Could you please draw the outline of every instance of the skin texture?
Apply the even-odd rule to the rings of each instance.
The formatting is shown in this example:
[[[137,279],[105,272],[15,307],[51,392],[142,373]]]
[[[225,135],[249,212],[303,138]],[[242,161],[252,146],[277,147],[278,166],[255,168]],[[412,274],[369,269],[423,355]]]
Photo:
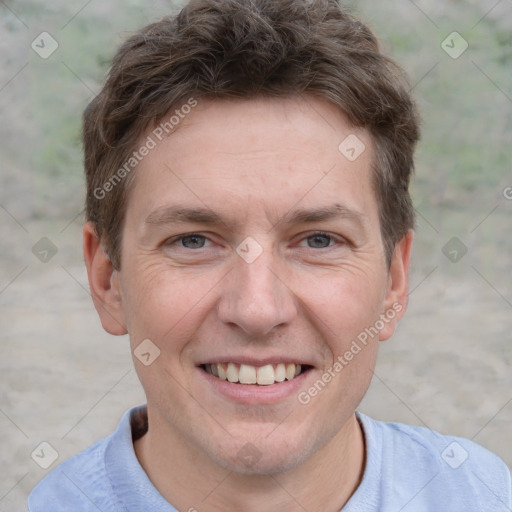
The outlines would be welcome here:
[[[148,367],[134,357],[134,363],[147,397],[149,432],[135,443],[136,455],[159,492],[179,510],[221,511],[232,510],[281,510],[335,511],[343,507],[361,481],[365,457],[364,438],[354,413],[370,383],[380,341],[390,337],[406,308],[412,231],[398,243],[389,269],[386,263],[378,218],[378,205],[371,184],[372,143],[367,131],[351,128],[342,112],[327,102],[310,97],[274,99],[201,101],[174,133],[156,146],[137,167],[134,186],[130,193],[122,237],[121,269],[115,272],[88,222],[84,227],[84,252],[92,295],[104,328],[114,335],[129,333],[132,351],[147,338],[160,349],[160,356]],[[207,381],[198,365],[218,358],[225,361],[247,358],[306,362],[313,366],[292,394],[271,403],[243,404],[226,397]],[[306,406],[297,400],[298,391],[308,390],[365,329],[396,304],[402,309]],[[164,208],[175,205],[206,208],[223,217],[221,224],[165,222]],[[293,210],[330,207],[336,204],[353,213],[332,219],[288,224],[284,220]],[[365,143],[366,149],[353,163],[340,153],[338,145],[352,133]],[[263,253],[249,264],[235,250],[247,236],[256,239]],[[258,456],[248,465],[240,456],[249,444]],[[178,235],[196,233],[207,238],[174,240]],[[316,231],[326,232],[330,237],[313,237]]]

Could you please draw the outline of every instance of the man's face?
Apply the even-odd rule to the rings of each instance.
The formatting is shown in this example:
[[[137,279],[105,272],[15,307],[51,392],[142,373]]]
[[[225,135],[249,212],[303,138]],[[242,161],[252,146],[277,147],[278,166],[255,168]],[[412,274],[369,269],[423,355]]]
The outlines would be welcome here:
[[[122,237],[122,267],[113,280],[121,298],[119,316],[130,334],[132,351],[148,338],[161,352],[149,366],[133,358],[147,397],[150,426],[163,438],[183,441],[190,451],[207,455],[216,464],[240,472],[272,473],[292,468],[340,435],[368,388],[376,359],[378,340],[390,337],[400,314],[387,322],[349,361],[344,356],[358,336],[388,312],[397,298],[393,291],[393,276],[386,263],[380,231],[377,202],[371,183],[372,146],[367,132],[351,128],[342,113],[326,102],[312,98],[201,102],[182,122],[177,131],[157,145],[137,167],[135,184],[130,193]],[[350,135],[357,135],[367,148],[355,161],[349,147],[344,154],[337,147]],[[308,391],[331,368],[331,380],[315,392]],[[295,363],[303,372],[283,382],[283,365],[294,376]],[[231,380],[254,381],[259,372],[261,384],[245,384]],[[342,370],[332,368],[339,356],[343,358]],[[221,379],[224,369],[229,380]]]

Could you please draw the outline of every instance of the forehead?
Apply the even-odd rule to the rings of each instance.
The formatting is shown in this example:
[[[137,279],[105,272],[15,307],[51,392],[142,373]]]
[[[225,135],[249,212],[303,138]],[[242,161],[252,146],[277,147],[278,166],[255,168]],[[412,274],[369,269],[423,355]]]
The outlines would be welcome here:
[[[154,213],[174,204],[211,210],[233,221],[243,222],[253,214],[263,221],[274,222],[295,207],[302,210],[324,208],[336,205],[349,212],[359,213],[370,222],[378,221],[377,207],[371,182],[372,143],[369,134],[364,130],[352,127],[340,109],[325,101],[311,97],[292,97],[288,98],[262,98],[250,100],[198,100],[194,109],[169,113],[169,119],[173,116],[174,132],[158,140],[158,127],[154,127],[144,135],[144,141],[150,136],[156,144],[137,166],[135,173],[135,182],[129,198],[127,215],[137,220],[148,218]]]

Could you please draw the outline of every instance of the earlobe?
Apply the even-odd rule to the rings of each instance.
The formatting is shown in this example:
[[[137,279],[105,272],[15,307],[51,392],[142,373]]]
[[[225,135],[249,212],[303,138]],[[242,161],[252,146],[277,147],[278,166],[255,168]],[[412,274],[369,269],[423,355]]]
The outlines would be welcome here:
[[[386,340],[392,336],[396,328],[397,323],[404,315],[408,304],[409,282],[409,273],[412,244],[414,232],[410,229],[400,241],[396,243],[388,274],[388,287],[383,306],[384,310],[382,312],[386,320],[384,328],[380,331],[379,338],[382,341]]]
[[[114,269],[110,260],[101,245],[92,222],[87,222],[83,228],[83,245],[84,257],[87,270],[89,285],[94,305],[100,317],[101,322],[104,329],[111,334],[116,335],[122,335],[127,333],[126,327],[121,293],[118,280],[119,276],[118,271]]]

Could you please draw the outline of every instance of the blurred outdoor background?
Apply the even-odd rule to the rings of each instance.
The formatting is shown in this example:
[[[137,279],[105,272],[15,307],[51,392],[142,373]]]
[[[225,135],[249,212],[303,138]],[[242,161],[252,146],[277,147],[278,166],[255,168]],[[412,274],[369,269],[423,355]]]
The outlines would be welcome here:
[[[84,191],[79,134],[82,110],[98,91],[113,51],[132,31],[171,12],[180,2],[131,0],[5,0],[0,3],[0,347],[2,355],[0,362],[0,511],[20,511],[31,488],[56,465],[112,431],[124,410],[145,400],[132,366],[127,337],[108,336],[102,329],[90,299],[81,250],[81,231]],[[423,139],[418,151],[413,192],[418,218],[412,268],[409,311],[392,340],[383,344],[372,386],[360,410],[378,419],[400,421],[470,438],[497,453],[512,467],[512,0],[390,0],[383,2],[365,0],[344,2],[376,31],[386,52],[404,66],[423,117]],[[58,452],[58,460],[45,470],[30,455],[45,440]]]

